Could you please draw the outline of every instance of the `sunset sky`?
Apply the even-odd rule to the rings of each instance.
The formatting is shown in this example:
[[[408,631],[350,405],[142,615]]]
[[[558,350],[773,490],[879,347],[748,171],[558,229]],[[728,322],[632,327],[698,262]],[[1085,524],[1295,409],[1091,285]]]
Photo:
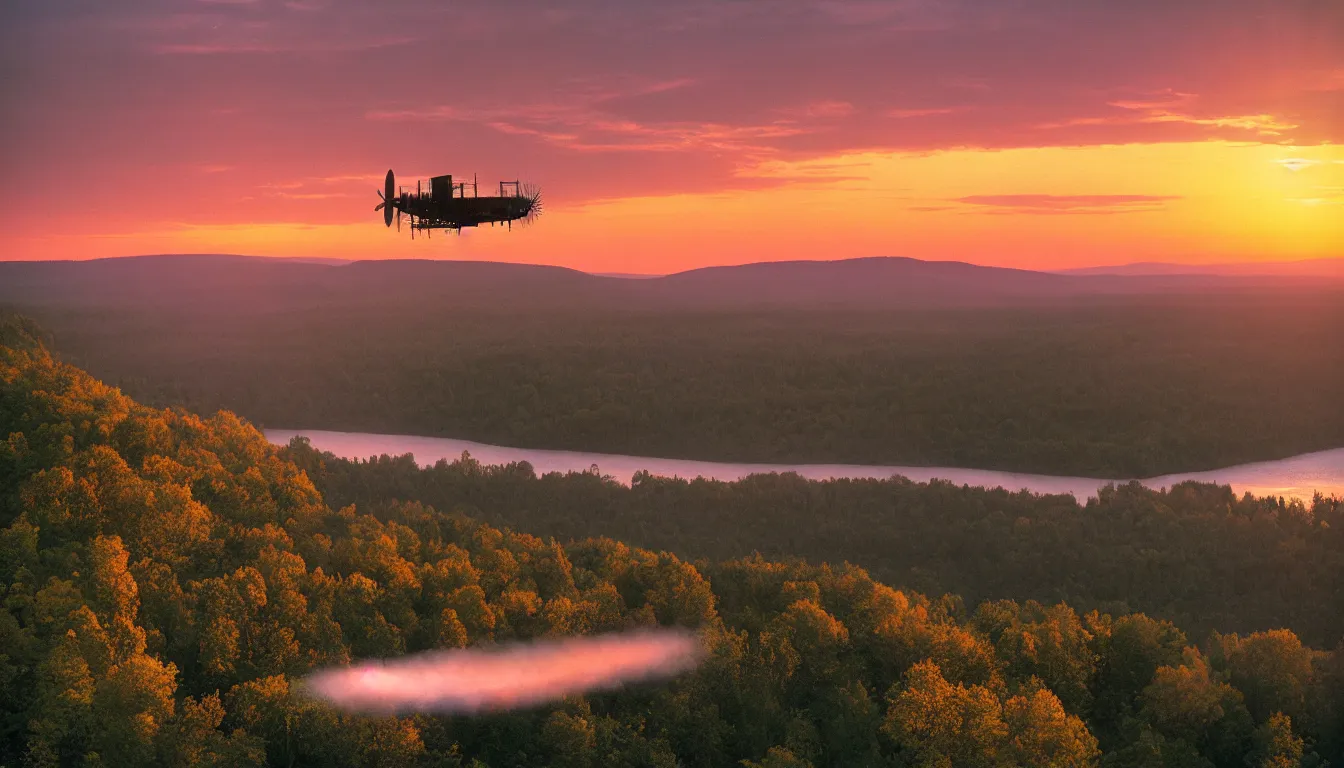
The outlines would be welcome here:
[[[0,14],[0,139],[0,259],[86,258],[152,253],[206,252],[308,257],[485,259],[558,264],[599,272],[661,273],[705,265],[784,259],[893,255],[1041,269],[1143,261],[1209,262],[1344,257],[1344,3],[1333,0],[582,0],[568,3],[308,0],[47,0],[4,4]],[[483,194],[501,179],[532,181],[542,188],[546,211],[534,225],[509,232],[489,228],[425,241],[384,229],[375,191],[389,167],[406,183],[440,173],[479,177]]]

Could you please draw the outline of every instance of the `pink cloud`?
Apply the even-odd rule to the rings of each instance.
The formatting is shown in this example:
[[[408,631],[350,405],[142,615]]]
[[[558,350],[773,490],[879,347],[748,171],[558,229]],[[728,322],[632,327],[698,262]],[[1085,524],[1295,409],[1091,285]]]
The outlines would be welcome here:
[[[349,193],[300,193],[278,192],[274,196],[288,199],[305,200],[319,200],[354,197]]]
[[[856,111],[852,103],[845,101],[823,100],[808,104],[800,110],[781,110],[786,114],[790,114],[812,118],[838,118],[850,116]]]
[[[1127,110],[1140,110],[1138,111],[1161,109],[1190,104],[1198,98],[1195,94],[1174,91],[1169,88],[1161,92],[1149,95],[1145,98],[1125,99],[1118,99],[1106,102],[1110,106]]]
[[[295,41],[255,42],[249,41],[206,43],[176,43],[156,45],[151,48],[152,52],[168,55],[215,55],[350,52],[382,49],[405,45],[417,39],[412,37],[390,37],[377,39],[337,41]]]
[[[1305,73],[1303,76],[1304,88],[1309,91],[1335,91],[1344,90],[1344,67],[1330,71]]]
[[[762,124],[739,125],[691,121],[643,121],[624,119],[607,111],[604,104],[625,94],[602,88],[597,93],[573,92],[559,101],[476,108],[445,105],[422,108],[370,111],[364,117],[374,121],[451,121],[480,124],[507,135],[534,137],[555,146],[578,152],[682,152],[711,150],[745,152],[772,152],[771,140],[801,135],[811,131],[784,119]],[[659,93],[682,87],[690,81],[673,81],[664,84],[630,86],[627,94]],[[826,115],[843,115],[849,106],[835,101],[808,107]]]
[[[949,107],[946,108],[904,109],[890,109],[885,112],[887,116],[900,119],[912,118],[951,114],[962,110],[958,108]]]

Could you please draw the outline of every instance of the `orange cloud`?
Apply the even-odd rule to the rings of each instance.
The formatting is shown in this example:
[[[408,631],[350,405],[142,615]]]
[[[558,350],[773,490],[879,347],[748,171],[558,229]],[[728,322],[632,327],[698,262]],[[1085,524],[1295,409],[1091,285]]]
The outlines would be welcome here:
[[[1064,121],[1039,124],[1037,128],[1048,129],[1088,126],[1176,123],[1217,128],[1230,128],[1253,132],[1265,136],[1278,136],[1300,126],[1283,118],[1267,113],[1238,115],[1196,115],[1191,113],[1198,103],[1198,98],[1195,94],[1167,91],[1163,97],[1143,100],[1108,100],[1107,105],[1133,114],[1121,114],[1105,116],[1076,117]],[[1173,107],[1185,107],[1180,112]]]
[[[1105,214],[1143,212],[1160,210],[1164,202],[1181,198],[1174,195],[1059,195],[1037,194],[1008,194],[1004,195],[975,195],[957,198],[955,202],[985,207],[994,213],[1035,214]]]

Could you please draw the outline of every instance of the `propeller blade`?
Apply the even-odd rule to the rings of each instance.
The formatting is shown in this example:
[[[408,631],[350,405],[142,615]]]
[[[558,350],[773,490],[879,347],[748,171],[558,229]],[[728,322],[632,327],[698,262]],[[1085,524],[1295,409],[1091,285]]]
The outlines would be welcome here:
[[[385,207],[385,203],[378,203],[373,210],[376,212],[383,209]]]

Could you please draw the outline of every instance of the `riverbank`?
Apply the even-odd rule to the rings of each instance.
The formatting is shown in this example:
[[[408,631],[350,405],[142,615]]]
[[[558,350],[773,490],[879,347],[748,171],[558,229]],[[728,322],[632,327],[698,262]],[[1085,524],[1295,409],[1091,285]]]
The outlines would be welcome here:
[[[270,443],[284,445],[296,436],[307,437],[314,448],[348,459],[366,459],[373,456],[413,454],[418,464],[429,467],[440,460],[454,461],[465,452],[485,465],[497,465],[527,461],[538,475],[554,472],[582,472],[596,466],[600,472],[628,485],[633,475],[643,470],[659,476],[735,481],[754,474],[793,472],[809,479],[905,477],[918,483],[938,479],[972,487],[1001,488],[1011,491],[1026,490],[1038,494],[1070,494],[1081,502],[1096,496],[1098,489],[1108,484],[1121,484],[1125,481],[1072,476],[1056,476],[965,468],[835,464],[763,464],[715,462],[571,451],[514,448],[448,438],[309,430],[263,430]],[[1236,494],[1298,498],[1308,503],[1315,493],[1344,497],[1344,447],[1276,460],[1239,465],[1210,471],[1172,474],[1138,480],[1147,487],[1158,490],[1189,480],[1229,485]]]

